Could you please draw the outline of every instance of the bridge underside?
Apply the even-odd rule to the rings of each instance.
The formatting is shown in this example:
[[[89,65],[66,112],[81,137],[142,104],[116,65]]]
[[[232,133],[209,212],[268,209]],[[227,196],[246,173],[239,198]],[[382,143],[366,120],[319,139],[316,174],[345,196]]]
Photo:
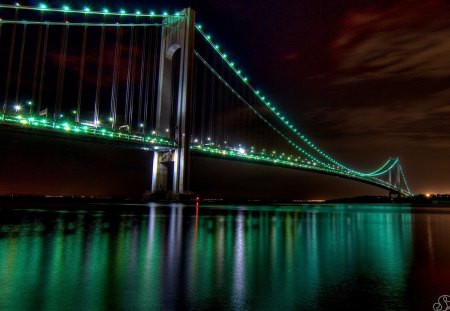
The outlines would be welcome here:
[[[338,177],[359,182],[380,188],[389,191],[390,194],[396,194],[400,196],[410,196],[410,194],[403,190],[392,186],[382,180],[374,178],[364,178],[339,171],[335,171],[311,165],[293,162],[292,161],[255,154],[247,154],[231,151],[232,152],[206,147],[192,146],[191,151],[194,154],[201,156],[221,159],[233,161],[237,161],[262,165],[286,168],[297,170]]]

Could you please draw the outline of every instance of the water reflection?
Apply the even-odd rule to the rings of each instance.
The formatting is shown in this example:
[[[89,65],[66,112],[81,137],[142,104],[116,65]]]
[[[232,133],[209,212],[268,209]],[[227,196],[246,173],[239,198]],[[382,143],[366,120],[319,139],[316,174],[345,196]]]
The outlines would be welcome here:
[[[5,212],[0,222],[0,310],[77,310],[81,309],[104,310],[172,310],[176,309],[259,310],[306,310],[335,309],[336,304],[345,303],[349,310],[367,306],[368,298],[374,310],[392,309],[401,310],[405,305],[406,295],[412,293],[407,284],[413,259],[412,224],[413,220],[408,207],[323,206],[319,207],[216,207],[171,205],[165,206],[152,204],[146,211],[112,213],[105,210],[93,213],[79,212],[21,211]]]

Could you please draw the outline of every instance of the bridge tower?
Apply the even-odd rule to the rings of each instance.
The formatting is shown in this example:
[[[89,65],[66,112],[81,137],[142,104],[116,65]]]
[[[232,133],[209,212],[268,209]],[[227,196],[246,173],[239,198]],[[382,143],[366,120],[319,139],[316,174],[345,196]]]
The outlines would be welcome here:
[[[175,195],[186,193],[189,189],[189,158],[190,140],[192,125],[192,92],[195,22],[195,11],[189,8],[183,10],[179,17],[173,16],[165,18],[162,27],[159,69],[159,79],[156,116],[156,130],[158,135],[173,139],[177,142],[177,148],[170,150],[155,150],[153,156],[152,186],[151,190],[153,194],[159,191],[166,191]]]

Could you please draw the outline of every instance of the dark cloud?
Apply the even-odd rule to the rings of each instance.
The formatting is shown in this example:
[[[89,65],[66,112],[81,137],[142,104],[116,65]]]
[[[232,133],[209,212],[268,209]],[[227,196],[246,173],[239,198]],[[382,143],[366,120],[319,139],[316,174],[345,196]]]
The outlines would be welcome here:
[[[418,2],[402,1],[388,8],[372,8],[351,12],[344,18],[339,35],[333,43],[331,48],[331,52],[335,60],[338,75],[334,82],[339,83],[359,82],[365,80],[377,80],[395,77],[397,79],[420,78],[438,78],[450,76],[450,40],[450,18],[450,5],[443,1],[424,1]]]
[[[292,51],[294,52],[290,52],[283,55],[282,56],[281,58],[286,61],[291,61],[298,60],[300,58],[301,54],[299,51]]]

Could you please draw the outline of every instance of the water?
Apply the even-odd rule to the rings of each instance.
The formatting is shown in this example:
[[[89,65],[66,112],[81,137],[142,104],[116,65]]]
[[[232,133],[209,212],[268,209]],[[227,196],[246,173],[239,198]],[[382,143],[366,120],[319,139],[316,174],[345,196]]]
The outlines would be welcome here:
[[[377,205],[263,206],[208,206],[153,205],[149,206],[81,206],[75,209],[31,210],[0,211],[0,310],[432,310],[440,295],[450,294],[450,208],[411,208],[407,206]]]

